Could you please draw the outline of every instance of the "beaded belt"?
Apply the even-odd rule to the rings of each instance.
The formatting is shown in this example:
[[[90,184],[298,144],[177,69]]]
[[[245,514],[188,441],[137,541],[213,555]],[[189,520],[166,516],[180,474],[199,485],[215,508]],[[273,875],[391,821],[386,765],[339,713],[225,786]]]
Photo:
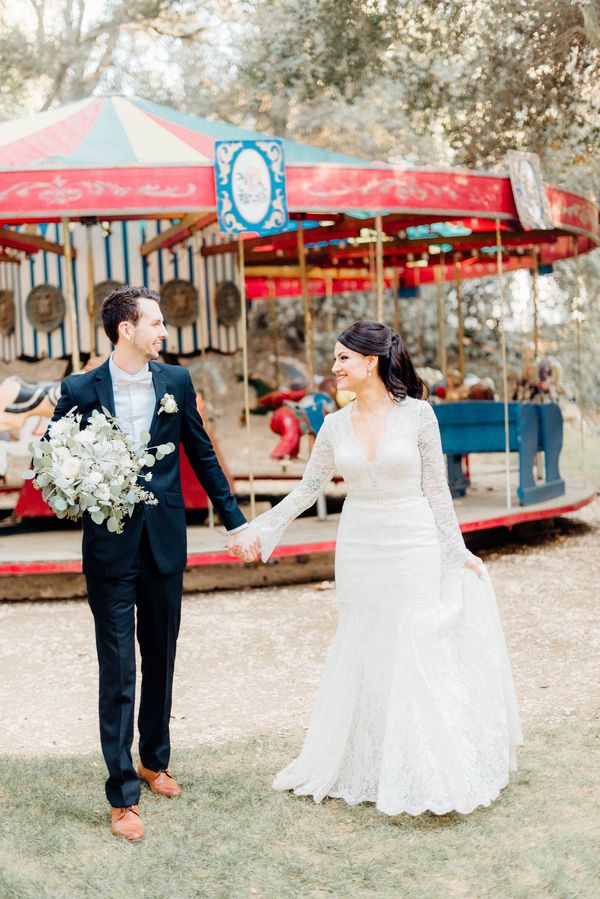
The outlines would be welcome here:
[[[373,490],[366,493],[356,493],[350,490],[347,494],[346,499],[352,502],[386,502],[409,498],[422,498],[423,494],[421,488],[415,484],[398,490]]]

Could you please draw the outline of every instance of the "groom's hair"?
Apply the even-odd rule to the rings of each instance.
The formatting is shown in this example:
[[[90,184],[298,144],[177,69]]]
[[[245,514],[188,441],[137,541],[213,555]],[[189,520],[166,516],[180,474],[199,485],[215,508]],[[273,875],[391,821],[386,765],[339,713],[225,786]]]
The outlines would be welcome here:
[[[139,321],[140,313],[138,299],[147,298],[160,303],[160,295],[155,291],[144,286],[133,286],[125,285],[113,291],[102,301],[101,314],[104,330],[112,344],[116,344],[119,336],[118,327],[121,322],[128,321],[135,325]]]

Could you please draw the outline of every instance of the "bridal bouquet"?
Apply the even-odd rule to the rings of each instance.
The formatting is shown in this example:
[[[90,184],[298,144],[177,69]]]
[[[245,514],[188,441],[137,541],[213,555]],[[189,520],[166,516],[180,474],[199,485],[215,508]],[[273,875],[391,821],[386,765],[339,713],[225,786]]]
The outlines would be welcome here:
[[[33,458],[33,469],[25,473],[26,479],[31,479],[59,518],[79,519],[86,511],[97,525],[105,523],[109,532],[122,533],[126,514],[131,517],[137,503],[158,504],[155,495],[142,487],[139,481],[150,482],[153,473],[141,471],[175,450],[173,442],[148,448],[149,434],[143,433],[138,443],[118,428],[118,421],[105,410],[101,413],[94,409],[87,427],[80,429],[81,415],[72,411],[49,426],[49,439],[30,444],[29,448]]]

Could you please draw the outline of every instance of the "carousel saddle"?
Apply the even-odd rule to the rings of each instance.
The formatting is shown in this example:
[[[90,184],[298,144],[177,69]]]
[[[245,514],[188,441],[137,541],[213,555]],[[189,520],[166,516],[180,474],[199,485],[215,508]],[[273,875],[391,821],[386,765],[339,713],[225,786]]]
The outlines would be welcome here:
[[[52,406],[56,406],[61,393],[61,381],[43,381],[31,382],[26,380],[19,376],[14,376],[18,384],[18,392],[16,396],[5,409],[6,412],[18,414],[33,411],[46,397]]]

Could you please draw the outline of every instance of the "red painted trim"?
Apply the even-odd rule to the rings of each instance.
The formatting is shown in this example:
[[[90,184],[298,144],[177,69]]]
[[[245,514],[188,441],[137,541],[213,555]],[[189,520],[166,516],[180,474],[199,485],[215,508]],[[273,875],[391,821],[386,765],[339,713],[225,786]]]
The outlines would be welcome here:
[[[461,523],[461,532],[466,533],[500,527],[509,527],[525,522],[555,517],[570,512],[576,511],[593,501],[597,497],[595,493],[576,502],[550,509],[522,511],[484,520]],[[55,562],[12,563],[0,564],[0,576],[16,576],[41,574],[82,573],[82,563],[78,560]],[[331,552],[335,551],[336,542],[332,540],[281,546],[275,549],[272,558],[280,558]],[[234,564],[239,561],[225,552],[189,554],[187,562],[188,568],[222,564]]]
[[[597,497],[595,493],[583,499],[573,503],[549,509],[540,509],[508,514],[494,518],[463,523],[460,527],[463,533],[492,529],[498,527],[511,527],[518,524],[555,517],[577,510],[591,503]]]
[[[82,562],[78,560],[53,562],[12,563],[0,564],[0,576],[21,575],[50,574],[74,573],[78,574],[82,572]]]
[[[152,212],[177,210],[181,212],[215,209],[214,167],[209,163],[203,165],[127,165],[108,168],[0,169],[0,218],[6,222],[32,218],[48,221],[62,215],[74,217],[91,213],[105,217],[128,214],[132,217],[141,217]],[[388,212],[455,217],[517,219],[510,181],[506,176],[470,174],[456,171],[406,170],[392,167],[370,168],[351,164],[319,165],[291,165],[286,168],[288,205],[291,211],[342,212],[353,209],[382,209]],[[548,186],[547,191],[555,221],[564,227],[599,242],[598,208],[586,198]],[[96,108],[91,103],[88,115]]]

